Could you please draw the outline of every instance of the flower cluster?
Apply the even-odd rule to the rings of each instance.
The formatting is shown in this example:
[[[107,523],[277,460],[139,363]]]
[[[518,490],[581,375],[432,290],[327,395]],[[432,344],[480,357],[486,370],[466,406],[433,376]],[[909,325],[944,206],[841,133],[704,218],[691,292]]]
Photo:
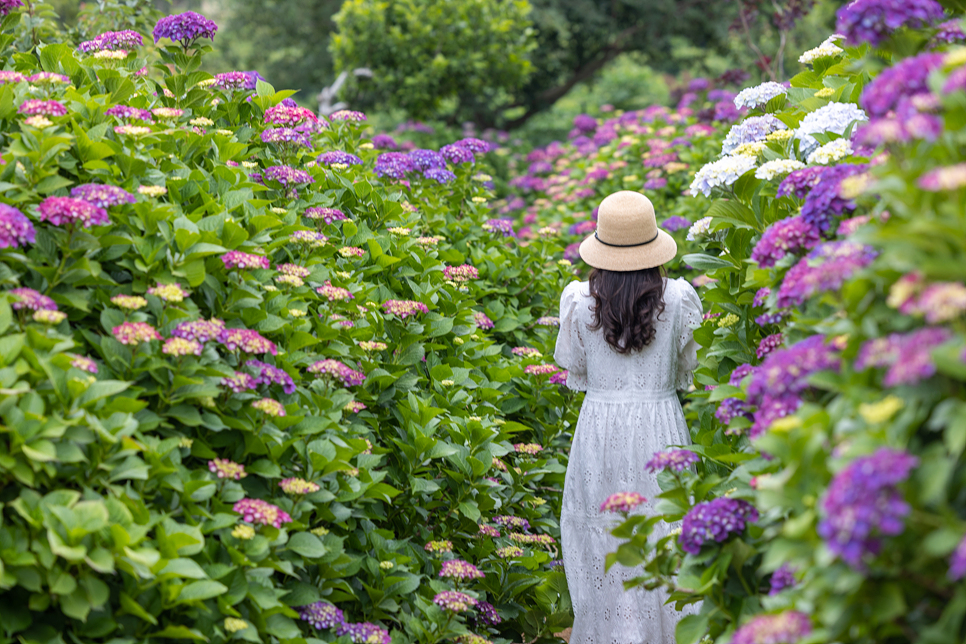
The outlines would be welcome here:
[[[123,189],[116,186],[99,184],[83,184],[72,188],[70,195],[74,198],[86,201],[100,208],[105,209],[112,206],[135,203],[136,197]]]
[[[336,626],[335,634],[339,637],[348,636],[354,644],[391,644],[391,638],[387,630],[369,622],[355,623],[343,622]]]
[[[505,559],[509,559],[523,556],[524,552],[523,549],[517,546],[508,546],[496,549],[495,554],[499,557]]]
[[[526,534],[515,532],[511,532],[508,536],[512,541],[529,545],[537,544],[540,545],[552,545],[557,542],[552,536],[543,534]]]
[[[779,177],[784,177],[797,170],[805,168],[803,163],[794,159],[777,159],[767,162],[758,167],[755,174],[756,178],[768,181],[775,179]]]
[[[966,163],[953,164],[955,165],[941,167],[931,170],[919,178],[918,183],[919,187],[926,191],[935,192],[957,190],[966,186]]]
[[[333,286],[330,281],[326,281],[322,287],[316,288],[316,292],[323,296],[329,301],[342,301],[352,299],[354,299],[353,294],[347,289],[339,287]]]
[[[524,530],[528,530],[530,527],[529,521],[520,517],[509,515],[501,515],[493,518],[493,522],[504,527],[511,527]]]
[[[626,513],[630,512],[647,501],[641,494],[634,492],[618,492],[609,496],[600,506],[600,512]]]
[[[757,358],[762,359],[774,351],[781,346],[783,340],[783,336],[780,332],[764,337],[761,341],[756,351]]]
[[[387,314],[397,316],[402,319],[421,313],[428,313],[428,309],[426,305],[420,302],[407,300],[388,300],[383,305],[383,309]]]
[[[747,108],[753,109],[766,104],[773,98],[787,94],[787,89],[784,85],[772,81],[768,81],[757,86],[744,89],[736,95],[733,101],[735,106],[740,109]]]
[[[451,590],[439,592],[432,601],[443,610],[455,613],[464,612],[477,605],[477,600],[468,594],[459,591]]]
[[[98,367],[96,362],[90,358],[85,356],[73,355],[71,361],[71,367],[93,374],[98,374]]]
[[[810,618],[804,613],[798,611],[790,610],[781,613],[757,615],[736,631],[731,640],[731,644],[795,644],[810,634],[812,630]]]
[[[844,35],[847,43],[854,47],[867,42],[875,48],[893,32],[901,27],[916,28],[937,22],[943,18],[943,7],[934,0],[854,0],[837,12],[837,32]]]
[[[442,562],[441,570],[438,577],[464,580],[482,578],[484,577],[477,567],[465,561],[458,559],[450,559]]]
[[[690,188],[692,194],[700,193],[708,197],[714,189],[730,186],[745,173],[756,167],[756,158],[745,156],[727,156],[719,160],[703,166],[696,174]]]
[[[850,141],[844,138],[834,140],[815,149],[808,155],[807,160],[808,164],[827,165],[839,161],[853,154],[854,150]]]
[[[234,351],[238,350],[244,353],[270,353],[276,356],[278,351],[275,344],[265,338],[256,331],[252,330],[235,328],[224,328],[220,331],[217,339],[222,344],[230,351]]]
[[[478,311],[474,311],[474,321],[477,327],[481,329],[490,329],[494,328],[495,324],[485,313]],[[539,325],[539,319],[538,322]]]
[[[535,443],[517,443],[512,445],[517,453],[522,453],[531,455],[535,455],[542,451],[543,449],[542,445]]]
[[[67,108],[61,103],[55,100],[28,99],[21,104],[18,108],[18,113],[26,115],[38,116],[55,117],[65,116],[67,113]]]
[[[676,472],[680,472],[688,468],[700,461],[698,455],[688,450],[672,450],[667,452],[658,452],[646,463],[645,469],[652,473],[663,470],[671,470]]]
[[[301,147],[312,148],[311,137],[306,133],[290,128],[279,127],[265,129],[260,136],[262,142],[269,143],[290,148],[296,148]]]
[[[0,204],[0,248],[17,248],[35,242],[35,229],[29,219],[19,210],[6,204]]]
[[[172,332],[172,336],[197,341],[203,343],[217,339],[225,329],[224,322],[219,319],[213,318],[209,320],[200,319],[192,321],[179,323]]]
[[[303,215],[310,219],[321,220],[328,226],[334,222],[347,219],[346,215],[339,209],[324,207],[311,207],[306,209]]]
[[[439,554],[444,553],[452,552],[453,546],[452,542],[447,540],[438,540],[436,541],[431,541],[425,544],[424,549],[426,552]]]
[[[292,128],[305,121],[314,121],[318,119],[315,113],[308,109],[296,106],[291,106],[280,103],[274,106],[270,107],[265,111],[264,118],[265,123],[283,127]]]
[[[321,489],[318,484],[295,477],[283,479],[279,485],[284,492],[293,496],[300,495],[309,494],[317,492]]]
[[[257,372],[255,379],[255,385],[264,385],[277,384],[282,386],[284,394],[291,394],[295,392],[296,388],[291,376],[286,372],[279,368],[254,359],[250,359],[245,364],[246,367]]]
[[[817,293],[839,289],[843,283],[859,270],[871,263],[876,256],[876,252],[870,247],[848,241],[827,242],[817,247],[788,271],[777,293],[776,302],[780,308],[798,306]]]
[[[791,172],[781,183],[778,188],[776,193],[778,197],[793,196],[798,199],[805,199],[812,190],[820,181],[824,172],[825,168],[819,167],[808,167]]]
[[[221,259],[226,269],[232,269],[236,268],[247,269],[270,269],[270,262],[268,258],[263,256],[251,254],[236,250],[232,250],[222,255]]]
[[[527,365],[524,369],[524,373],[531,375],[549,375],[559,370],[559,367],[553,364],[548,364],[531,365]]]
[[[236,371],[234,375],[223,377],[220,381],[221,385],[226,387],[237,393],[255,389],[257,385],[255,378],[248,373]]]
[[[854,568],[862,568],[866,556],[878,554],[881,547],[881,537],[899,535],[904,527],[903,520],[910,510],[896,486],[907,478],[910,472],[918,463],[918,459],[902,451],[882,447],[871,455],[858,458],[833,477],[822,503],[823,517],[818,527],[818,533],[832,552]]]
[[[445,266],[443,269],[443,275],[446,280],[458,282],[463,282],[478,278],[480,272],[476,268],[468,264],[464,264],[459,266]]]
[[[320,165],[324,165],[328,166],[339,165],[349,166],[362,164],[362,159],[353,154],[342,151],[330,151],[320,154],[315,161]]]
[[[752,251],[751,259],[756,262],[763,268],[768,268],[773,266],[781,259],[787,255],[813,249],[822,241],[817,228],[805,222],[800,215],[777,221],[766,229],[761,238]]]
[[[834,57],[844,53],[843,49],[835,44],[836,41],[840,40],[844,37],[838,34],[833,34],[817,47],[803,53],[799,58],[799,62],[803,64],[811,64],[820,59]]]
[[[208,462],[209,470],[213,473],[220,479],[226,479],[239,480],[247,476],[244,466],[227,459],[222,459],[216,458]]]
[[[319,630],[323,629],[334,628],[344,623],[344,616],[342,611],[331,604],[327,602],[320,601],[312,604],[300,607],[298,609],[300,619],[309,623],[310,625]]]
[[[45,198],[38,207],[41,221],[46,221],[56,226],[72,226],[78,224],[86,228],[93,226],[106,225],[111,223],[106,210],[84,200],[67,197],[58,197],[54,196]]]
[[[161,340],[161,336],[154,327],[149,324],[142,322],[124,322],[124,323],[112,329],[112,334],[119,343],[126,345],[138,345],[142,343],[157,340]]]
[[[488,232],[499,233],[506,237],[516,236],[513,227],[513,219],[489,219],[483,224],[482,228]]]
[[[806,115],[800,123],[796,131],[796,137],[801,139],[803,149],[817,145],[817,141],[812,134],[831,132],[842,136],[853,123],[869,120],[866,113],[856,105],[852,103],[831,102],[826,105]]]
[[[398,179],[404,179],[407,173],[413,172],[417,169],[416,162],[408,154],[397,152],[389,152],[378,155],[373,171],[380,177]]]
[[[252,403],[253,408],[262,412],[269,416],[276,417],[284,417],[287,415],[283,405],[279,402],[273,399],[267,398],[263,398]]]
[[[350,110],[339,110],[329,115],[329,118],[334,121],[340,121],[347,122],[345,121],[359,122],[366,121],[367,119],[366,115],[362,112]]]
[[[180,357],[191,355],[200,356],[204,348],[203,344],[199,342],[182,338],[173,337],[166,339],[162,347],[162,354]]]
[[[693,555],[699,554],[702,546],[709,541],[723,542],[733,534],[738,534],[744,530],[746,523],[752,523],[758,520],[760,513],[747,501],[723,497],[697,504],[684,517],[679,543],[684,551]]]
[[[263,171],[262,176],[263,180],[270,180],[278,183],[285,187],[314,183],[314,178],[307,172],[287,166],[282,165],[280,166],[270,166]]]
[[[163,37],[176,42],[186,48],[198,38],[207,38],[212,40],[218,28],[214,22],[197,13],[189,11],[184,13],[162,17],[156,24],[152,34],[156,45]]]
[[[314,363],[307,368],[308,372],[318,376],[327,375],[333,376],[341,380],[346,387],[357,386],[363,384],[366,378],[364,373],[352,369],[340,361],[332,359],[325,359]]]
[[[184,290],[178,283],[163,284],[159,283],[154,286],[147,289],[147,294],[152,295],[166,302],[175,303],[181,302],[190,294]]]
[[[855,362],[855,369],[860,370],[876,367],[880,368],[889,367],[882,383],[888,387],[916,383],[932,376],[937,371],[931,355],[932,350],[950,340],[952,335],[947,329],[940,327],[925,327],[906,334],[895,334],[866,341],[862,346]]]
[[[749,118],[733,126],[724,140],[722,150],[725,155],[730,154],[741,145],[752,142],[763,141],[770,134],[776,131],[786,129],[785,125],[772,115],[762,115]]]
[[[786,588],[792,587],[796,584],[795,575],[796,569],[787,564],[784,564],[774,572],[770,579],[770,586],[769,595],[773,596],[779,593]]]

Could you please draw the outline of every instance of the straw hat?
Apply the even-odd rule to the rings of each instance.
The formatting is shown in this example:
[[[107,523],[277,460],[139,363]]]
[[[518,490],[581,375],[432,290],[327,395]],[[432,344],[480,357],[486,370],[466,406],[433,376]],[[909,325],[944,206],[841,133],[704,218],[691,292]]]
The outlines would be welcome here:
[[[622,272],[641,270],[659,266],[673,259],[678,251],[675,240],[657,226],[653,205],[647,197],[634,191],[619,191],[606,197],[599,206],[596,232],[581,243],[579,250],[581,259],[594,268]]]

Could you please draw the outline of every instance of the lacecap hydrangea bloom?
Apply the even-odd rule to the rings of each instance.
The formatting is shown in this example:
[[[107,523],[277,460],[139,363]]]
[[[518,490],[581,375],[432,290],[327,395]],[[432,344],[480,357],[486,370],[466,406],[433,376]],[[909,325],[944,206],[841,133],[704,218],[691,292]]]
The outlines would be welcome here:
[[[240,350],[244,353],[270,353],[277,356],[277,349],[276,345],[262,336],[257,331],[245,329],[231,328],[224,328],[219,332],[218,341],[222,344],[230,351]]]
[[[310,207],[305,210],[304,214],[308,219],[320,220],[329,225],[336,221],[339,221],[347,219],[346,215],[339,209],[327,207]]]
[[[825,168],[821,167],[808,167],[792,171],[781,183],[778,188],[777,193],[777,197],[793,196],[798,199],[805,199],[812,189],[817,185],[820,180]]]
[[[431,541],[424,545],[424,549],[426,552],[435,553],[444,553],[451,552],[453,548],[452,542],[447,540],[437,540],[435,541]]]
[[[40,115],[48,117],[58,117],[67,115],[67,108],[61,103],[55,100],[28,99],[21,104],[18,108],[18,113],[26,115]]]
[[[318,630],[325,629],[334,628],[344,622],[344,616],[342,611],[331,604],[323,601],[319,601],[312,604],[300,607],[298,609],[300,619],[305,621]]]
[[[335,632],[338,637],[348,636],[354,644],[391,644],[391,638],[387,630],[369,622],[355,623],[343,622],[336,626]]]
[[[321,489],[318,484],[295,477],[282,480],[279,485],[286,494],[295,495],[301,495],[314,493]]]
[[[421,302],[405,300],[388,300],[383,305],[383,309],[387,314],[397,316],[402,319],[421,313],[428,313],[428,307]]]
[[[314,183],[314,178],[305,171],[282,165],[283,166],[271,166],[265,169],[262,174],[263,179],[273,181],[278,183],[285,187]]]
[[[84,184],[73,187],[70,194],[74,198],[86,201],[100,208],[105,209],[109,207],[135,203],[136,197],[123,189],[116,186],[99,184]]]
[[[821,505],[823,517],[818,526],[818,533],[832,552],[854,568],[862,569],[866,558],[880,553],[882,537],[899,535],[904,529],[904,518],[910,511],[910,507],[905,501],[896,486],[907,478],[912,469],[918,464],[918,459],[902,451],[886,448],[881,448],[871,455],[858,458],[833,477]]]
[[[280,528],[284,523],[288,523],[292,521],[291,516],[276,506],[265,501],[258,499],[243,498],[233,505],[233,511],[242,515],[244,521],[254,524],[270,525],[276,528]]]
[[[530,527],[529,521],[523,518],[510,515],[501,515],[493,518],[493,522],[499,525],[507,527],[512,527],[524,530],[528,530]]]
[[[808,164],[827,165],[837,162],[847,157],[852,155],[854,151],[851,142],[847,139],[842,138],[834,140],[815,149],[808,155],[807,160]]]
[[[141,322],[126,322],[113,328],[112,333],[116,340],[122,344],[129,345],[137,345],[142,343],[162,339],[160,335],[154,327],[147,323]]]
[[[796,170],[804,168],[806,164],[794,159],[776,159],[764,163],[756,170],[755,174],[756,178],[769,181],[779,177],[783,177]]]
[[[213,473],[220,479],[224,479],[239,480],[247,476],[244,466],[227,459],[222,459],[216,458],[208,462],[209,470]]]
[[[478,311],[474,311],[474,321],[477,327],[481,329],[490,329],[494,328],[495,324],[485,313]],[[538,319],[538,324],[540,323]]]
[[[282,386],[284,394],[291,394],[295,392],[296,387],[291,376],[283,370],[279,368],[254,359],[249,359],[244,366],[257,372],[255,379],[255,385],[267,385],[276,384]]]
[[[55,302],[49,297],[44,295],[33,289],[22,287],[9,290],[8,293],[15,296],[16,300],[10,304],[14,310],[22,310],[26,309],[35,311],[40,310],[57,310],[58,308]]]
[[[451,590],[439,592],[432,601],[443,610],[455,613],[464,612],[475,606],[478,600],[467,594],[459,591]]]
[[[183,322],[179,323],[172,332],[173,336],[197,341],[203,343],[217,339],[225,328],[223,320],[213,318],[209,320],[200,319],[193,321]]]
[[[724,154],[731,154],[733,150],[746,143],[761,141],[765,140],[768,135],[776,131],[786,129],[786,125],[772,115],[749,117],[744,121],[733,126],[724,140],[722,150]]]
[[[318,376],[327,375],[333,376],[341,380],[345,386],[349,387],[363,384],[366,378],[364,373],[352,369],[340,361],[332,359],[325,359],[314,363],[307,368],[308,372]]]
[[[747,501],[723,497],[698,504],[685,515],[679,542],[684,551],[693,555],[699,554],[702,546],[710,541],[723,542],[732,535],[742,532],[747,524],[757,521],[759,517],[758,511]]]
[[[866,341],[861,348],[855,363],[856,370],[889,367],[882,382],[887,388],[905,384],[915,384],[935,374],[936,367],[931,355],[932,350],[950,340],[952,335],[948,329],[941,327],[926,327],[904,334],[895,334]]]
[[[787,255],[809,250],[821,243],[821,237],[818,229],[806,221],[799,215],[777,221],[766,229],[761,238],[752,251],[751,259],[756,262],[763,268],[768,268],[774,266],[778,260]]]
[[[833,34],[817,47],[806,51],[799,58],[799,63],[810,65],[820,59],[834,57],[844,53],[843,49],[834,43],[845,38],[839,34]]]
[[[848,241],[839,241],[822,244],[814,249],[794,266],[786,274],[778,291],[776,302],[780,309],[800,305],[817,293],[838,290],[844,282],[859,270],[870,264],[876,258],[876,251],[871,247]]]
[[[461,282],[478,278],[479,274],[478,269],[468,264],[464,264],[459,266],[445,266],[443,269],[443,275],[446,280]]]
[[[770,585],[769,596],[773,596],[779,593],[783,590],[794,586],[796,582],[795,575],[796,569],[787,564],[782,564],[772,575],[770,579]]]
[[[200,356],[205,346],[197,341],[174,337],[166,339],[162,347],[162,354],[180,357],[191,355]]]
[[[73,367],[92,374],[98,374],[98,367],[96,362],[92,359],[86,356],[72,355],[71,366]]]
[[[442,562],[441,570],[438,577],[465,580],[483,578],[484,576],[477,567],[463,560],[457,559],[450,559]]]
[[[315,161],[320,165],[332,166],[333,165],[344,165],[349,166],[362,164],[362,159],[353,154],[342,151],[330,151],[320,154]]]
[[[166,302],[175,303],[182,302],[189,294],[178,283],[162,284],[159,283],[154,286],[147,289],[147,294],[152,295]]]
[[[227,269],[241,268],[244,269],[270,269],[270,262],[267,257],[251,254],[236,250],[232,250],[221,256],[221,259]]]

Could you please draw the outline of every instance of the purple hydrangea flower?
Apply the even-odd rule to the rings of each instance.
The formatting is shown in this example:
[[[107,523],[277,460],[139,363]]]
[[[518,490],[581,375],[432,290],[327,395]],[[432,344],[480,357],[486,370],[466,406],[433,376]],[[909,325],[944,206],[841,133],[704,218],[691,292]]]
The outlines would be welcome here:
[[[399,152],[388,152],[382,154],[377,158],[374,169],[377,176],[385,178],[404,179],[406,174],[416,170],[416,166],[413,160],[409,155]]]
[[[276,506],[260,499],[243,498],[234,504],[232,510],[237,513],[242,514],[245,522],[256,524],[271,525],[277,528],[281,528],[282,524],[292,522],[291,516]]]
[[[793,196],[799,199],[804,199],[818,183],[825,168],[826,167],[816,166],[796,170],[785,177],[778,187],[777,192],[777,197]]]
[[[456,179],[456,176],[453,172],[445,168],[431,168],[423,172],[423,177],[434,180],[441,184],[446,184]]]
[[[342,151],[328,151],[318,156],[316,160],[319,165],[324,165],[329,166],[337,164],[348,165],[358,165],[362,164],[362,159],[353,154]]]
[[[672,470],[676,472],[680,472],[697,463],[700,459],[698,455],[688,450],[673,450],[666,452],[658,452],[646,463],[645,468],[649,472],[653,473],[664,470]]]
[[[817,247],[787,272],[777,293],[776,304],[782,309],[800,305],[817,293],[836,290],[857,271],[871,263],[877,254],[873,248],[849,241],[829,242]]]
[[[932,71],[942,66],[944,55],[940,53],[925,53],[905,59],[880,73],[874,80],[865,87],[860,100],[862,106],[872,117],[883,117],[898,107],[901,101],[930,91],[927,82],[929,76]]]
[[[960,542],[953,553],[951,558],[947,576],[950,581],[958,581],[966,575],[966,536]]]
[[[355,623],[343,622],[337,625],[335,633],[337,637],[349,636],[354,644],[391,644],[391,638],[387,630],[369,622]]]
[[[38,207],[41,221],[46,221],[56,226],[67,226],[79,224],[86,228],[93,226],[110,224],[110,220],[106,211],[102,208],[83,200],[67,197],[47,197]]]
[[[783,335],[780,333],[775,333],[762,339],[756,351],[756,357],[761,360],[781,346],[783,339]]]
[[[764,305],[765,301],[771,293],[771,289],[766,287],[757,290],[753,302],[753,307],[759,307]]]
[[[347,216],[339,209],[324,207],[308,207],[303,215],[311,219],[320,219],[327,225],[329,225],[336,221],[346,220]]]
[[[312,146],[310,137],[307,133],[301,132],[292,128],[278,127],[280,128],[269,128],[263,131],[260,136],[262,142],[295,147],[302,147],[311,148]]]
[[[481,155],[490,151],[492,145],[488,142],[477,138],[464,138],[454,143],[453,145],[461,147],[469,151],[475,155]]]
[[[432,168],[446,168],[446,159],[438,152],[426,149],[417,149],[409,152],[408,156],[411,158],[415,168],[422,172]]]
[[[455,165],[466,163],[475,163],[475,156],[471,150],[457,144],[451,144],[442,147],[439,152],[446,160]]]
[[[881,547],[881,537],[899,535],[904,529],[903,519],[911,509],[896,486],[907,478],[910,472],[919,462],[917,458],[899,450],[881,448],[871,455],[858,458],[833,477],[821,505],[823,517],[817,529],[818,533],[832,552],[854,568],[861,569],[865,558],[878,553]]]
[[[779,593],[783,590],[794,586],[796,582],[795,575],[796,569],[788,564],[784,564],[771,575],[770,584],[769,596],[773,596]]]
[[[218,27],[214,22],[197,13],[189,11],[179,14],[163,17],[157,22],[153,32],[154,41],[156,45],[163,37],[179,43],[185,48],[196,39],[203,38],[213,39]]]
[[[58,117],[67,115],[67,108],[61,103],[55,100],[28,99],[18,106],[18,113],[28,115],[40,115],[52,117]]]
[[[0,248],[15,248],[24,246],[28,243],[35,243],[35,230],[32,223],[21,211],[7,204],[0,204]]]
[[[840,194],[840,187],[843,179],[865,172],[869,167],[864,164],[844,164],[823,169],[817,182],[805,198],[805,202],[802,207],[801,214],[803,221],[818,229],[823,235],[832,229],[833,220],[841,216],[847,211],[854,211],[855,205],[853,201],[842,198]]]
[[[476,606],[476,615],[471,618],[475,623],[485,626],[494,626],[498,625],[502,622],[502,618],[494,606],[490,603],[479,601]]]
[[[749,401],[753,404],[759,403],[769,397],[800,394],[808,388],[808,379],[813,373],[824,370],[838,370],[840,361],[834,347],[826,342],[824,336],[816,335],[800,341],[787,348],[773,351],[759,366],[753,369],[751,381],[747,389]]]
[[[489,232],[500,233],[506,237],[511,236],[515,236],[512,219],[488,219],[483,225],[483,229]]]
[[[875,48],[894,31],[901,27],[916,28],[932,24],[942,19],[943,15],[942,6],[934,0],[854,0],[838,10],[836,32],[844,35],[849,46],[857,46],[867,42]]]
[[[15,310],[21,310],[26,309],[35,311],[46,310],[56,311],[58,308],[56,304],[50,297],[46,296],[31,288],[22,287],[9,290],[6,292],[14,296],[18,299],[11,303],[11,308]]]
[[[322,601],[319,601],[312,604],[299,607],[298,610],[300,619],[307,622],[317,630],[326,629],[337,627],[344,622],[344,616],[342,611],[330,603]]]
[[[801,215],[793,217],[777,221],[766,229],[761,238],[752,251],[751,259],[756,262],[763,268],[768,268],[773,266],[786,255],[812,249],[822,241],[818,229],[806,222]]]
[[[864,343],[857,357],[855,365],[856,371],[874,367],[889,367],[883,382],[885,386],[890,387],[906,384],[914,384],[935,374],[936,368],[931,356],[931,350],[948,341],[952,336],[950,331],[942,327],[925,327],[906,334],[892,334],[888,336],[869,340]]]
[[[152,114],[149,110],[145,109],[136,108],[124,105],[117,105],[106,110],[105,114],[109,116],[115,116],[122,119],[131,120],[139,120],[147,122],[153,122],[154,118]]]
[[[684,551],[693,555],[699,555],[702,545],[711,541],[723,542],[733,534],[737,534],[743,531],[747,523],[756,522],[759,517],[758,511],[747,501],[723,497],[698,504],[687,513],[684,518],[679,543]]]
[[[339,110],[329,115],[329,119],[333,121],[356,122],[362,122],[367,120],[366,115],[362,112],[350,110]]]
[[[23,6],[22,0],[0,0],[0,16],[6,16],[14,10],[18,8]]]
[[[662,226],[665,230],[673,232],[691,227],[691,223],[687,218],[680,216],[674,216],[663,221]]]
[[[951,44],[966,40],[966,35],[962,30],[959,20],[950,20],[939,25],[938,30],[931,42],[934,47],[943,44]]]
[[[224,89],[232,90],[239,89],[244,89],[248,83],[249,79],[248,73],[236,71],[215,74],[215,85]]]
[[[285,395],[295,393],[296,387],[291,376],[286,372],[279,368],[254,359],[249,359],[244,365],[258,372],[256,379],[256,384],[262,384],[269,385],[274,383],[282,386]]]
[[[86,201],[100,208],[105,209],[112,206],[135,203],[137,197],[117,186],[100,184],[83,184],[75,187],[71,190],[71,197]]]
[[[377,149],[384,149],[393,150],[399,147],[396,141],[391,135],[385,134],[378,134],[372,137],[373,146]]]
[[[738,398],[730,397],[721,401],[715,413],[715,417],[722,425],[728,425],[734,417],[744,416],[750,420],[752,417],[751,408],[748,403]]]
[[[283,166],[272,166],[265,169],[262,174],[263,179],[275,181],[285,187],[295,186],[303,184],[314,183],[314,178],[305,171],[282,165]]]
[[[100,34],[91,40],[82,42],[78,45],[78,49],[85,53],[89,53],[107,50],[129,50],[143,45],[143,39],[141,34],[135,31],[127,30],[118,32],[112,31],[108,31]]]

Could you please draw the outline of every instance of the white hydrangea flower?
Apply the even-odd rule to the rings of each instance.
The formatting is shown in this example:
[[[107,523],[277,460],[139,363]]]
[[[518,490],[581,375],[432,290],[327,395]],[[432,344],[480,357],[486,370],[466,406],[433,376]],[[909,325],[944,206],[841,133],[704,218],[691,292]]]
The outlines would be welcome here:
[[[698,170],[690,187],[691,194],[701,193],[709,197],[713,188],[732,185],[737,179],[750,170],[756,167],[756,158],[744,156],[727,156],[719,160],[708,164]]]
[[[834,43],[845,37],[838,34],[833,34],[828,38],[819,46],[803,53],[799,58],[799,62],[803,64],[811,64],[816,60],[823,58],[837,56],[845,51]]]
[[[784,176],[796,170],[806,167],[804,163],[794,159],[776,159],[765,163],[757,169],[755,174],[756,178],[764,180],[770,180]]]
[[[846,139],[836,139],[816,149],[808,156],[807,160],[809,164],[816,164],[827,165],[839,161],[844,158],[853,154],[853,148],[851,142]]]
[[[768,81],[755,87],[747,88],[738,93],[734,100],[735,106],[740,109],[744,107],[749,108],[755,108],[761,105],[765,105],[772,99],[778,96],[787,94],[787,88],[778,82]]]
[[[801,122],[796,132],[796,137],[802,140],[802,149],[818,143],[811,135],[816,133],[831,132],[842,135],[854,121],[868,121],[867,114],[854,103],[831,102],[817,110],[806,115]]]
[[[689,229],[686,239],[693,242],[697,237],[708,233],[712,219],[712,217],[708,216],[696,221]]]

